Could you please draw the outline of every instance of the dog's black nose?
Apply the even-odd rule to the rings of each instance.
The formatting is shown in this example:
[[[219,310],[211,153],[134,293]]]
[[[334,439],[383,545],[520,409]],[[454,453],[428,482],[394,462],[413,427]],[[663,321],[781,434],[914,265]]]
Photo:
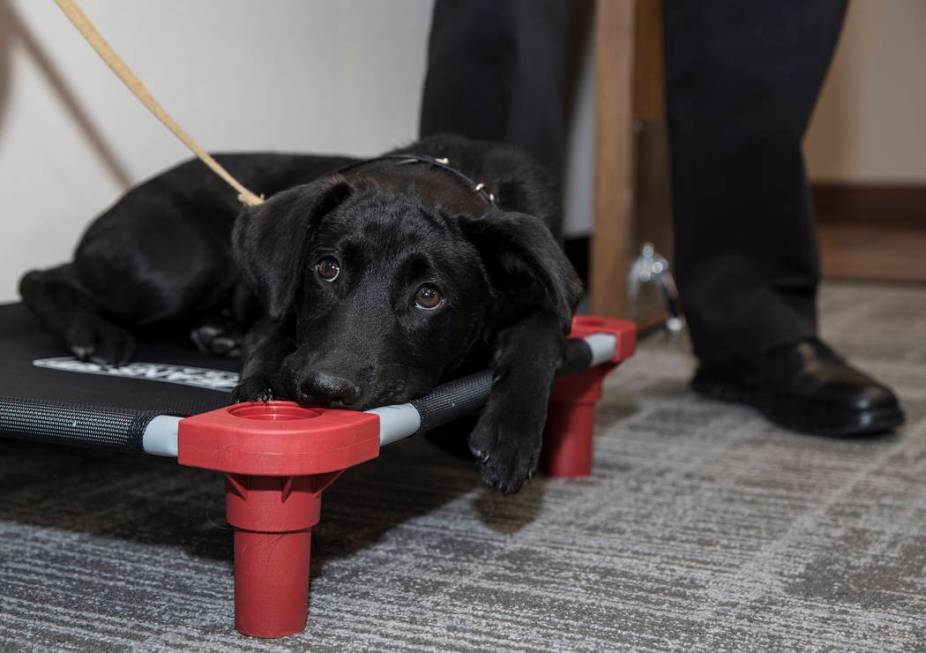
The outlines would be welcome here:
[[[299,403],[304,404],[331,406],[349,406],[356,402],[361,390],[353,383],[346,379],[319,371],[310,371],[299,384]]]

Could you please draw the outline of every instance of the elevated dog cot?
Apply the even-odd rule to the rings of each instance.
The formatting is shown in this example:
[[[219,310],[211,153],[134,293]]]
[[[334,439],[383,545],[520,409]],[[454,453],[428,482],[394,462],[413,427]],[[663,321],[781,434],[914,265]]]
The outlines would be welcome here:
[[[291,402],[229,404],[229,393],[237,381],[237,363],[200,354],[178,342],[141,342],[133,362],[118,369],[82,362],[64,354],[60,341],[42,328],[22,305],[0,305],[0,434],[4,437],[119,450],[174,458],[182,465],[211,469],[225,474],[227,520],[234,527],[235,625],[243,634],[274,638],[300,631],[306,626],[311,528],[319,522],[321,494],[345,469],[377,457],[384,445],[447,423],[480,408],[491,390],[492,377],[488,371],[452,381],[409,403],[364,411],[305,408]],[[542,462],[543,471],[554,476],[585,476],[591,472],[594,413],[604,376],[634,352],[635,330],[631,322],[583,315],[575,319],[565,359],[551,397]]]

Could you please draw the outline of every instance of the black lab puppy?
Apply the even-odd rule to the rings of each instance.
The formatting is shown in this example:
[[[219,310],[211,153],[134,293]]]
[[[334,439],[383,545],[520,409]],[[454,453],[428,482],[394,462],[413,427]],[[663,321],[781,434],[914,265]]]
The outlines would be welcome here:
[[[506,146],[439,135],[381,158],[360,162],[348,158],[275,154],[242,154],[216,157],[248,187],[270,198],[262,205],[241,209],[232,193],[199,161],[184,163],[132,189],[88,228],[70,264],[25,275],[19,288],[26,304],[82,359],[118,365],[131,359],[135,332],[185,328],[200,347],[220,353],[234,352],[243,343],[242,377],[234,398],[239,401],[282,397],[305,404],[365,408],[407,401],[424,394],[440,382],[490,366],[495,371],[495,387],[468,440],[486,482],[506,492],[515,492],[536,469],[550,389],[581,288],[549,228],[558,218],[554,189],[547,174],[528,157]],[[448,160],[451,168],[431,160]]]

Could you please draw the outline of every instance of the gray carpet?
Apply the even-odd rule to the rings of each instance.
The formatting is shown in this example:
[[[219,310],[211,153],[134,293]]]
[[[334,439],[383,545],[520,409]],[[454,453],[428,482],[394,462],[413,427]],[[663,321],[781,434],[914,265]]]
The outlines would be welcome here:
[[[315,531],[310,627],[306,634],[273,642],[243,638],[232,630],[230,551],[218,477],[160,461],[3,441],[0,451],[0,650],[165,651],[615,651],[924,651],[926,641],[926,287],[830,285],[822,295],[823,331],[838,348],[899,390],[909,416],[902,433],[872,440],[840,441],[798,436],[773,428],[748,409],[698,399],[685,388],[692,363],[679,346],[654,337],[610,380],[600,412],[594,477],[582,481],[538,480],[516,497],[502,498],[480,488],[470,464],[453,459],[421,438],[386,450],[381,459],[351,471],[326,494],[322,523]]]

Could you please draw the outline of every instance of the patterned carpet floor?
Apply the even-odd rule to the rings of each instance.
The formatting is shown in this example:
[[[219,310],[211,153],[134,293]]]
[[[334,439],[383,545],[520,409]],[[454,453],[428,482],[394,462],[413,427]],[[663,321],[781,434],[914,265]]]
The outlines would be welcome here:
[[[274,642],[245,638],[233,631],[230,532],[224,524],[220,477],[158,460],[0,440],[0,651],[880,651],[926,651],[926,287],[844,284],[827,286],[822,293],[822,331],[838,350],[898,389],[909,419],[899,434],[864,440],[842,441],[796,435],[771,427],[751,410],[698,398],[686,388],[693,364],[683,345],[655,335],[609,380],[599,413],[594,476],[578,481],[537,479],[518,495],[503,498],[481,487],[471,464],[451,457],[421,437],[387,449],[380,459],[350,471],[325,494],[322,523],[314,531],[310,625],[307,633]]]

